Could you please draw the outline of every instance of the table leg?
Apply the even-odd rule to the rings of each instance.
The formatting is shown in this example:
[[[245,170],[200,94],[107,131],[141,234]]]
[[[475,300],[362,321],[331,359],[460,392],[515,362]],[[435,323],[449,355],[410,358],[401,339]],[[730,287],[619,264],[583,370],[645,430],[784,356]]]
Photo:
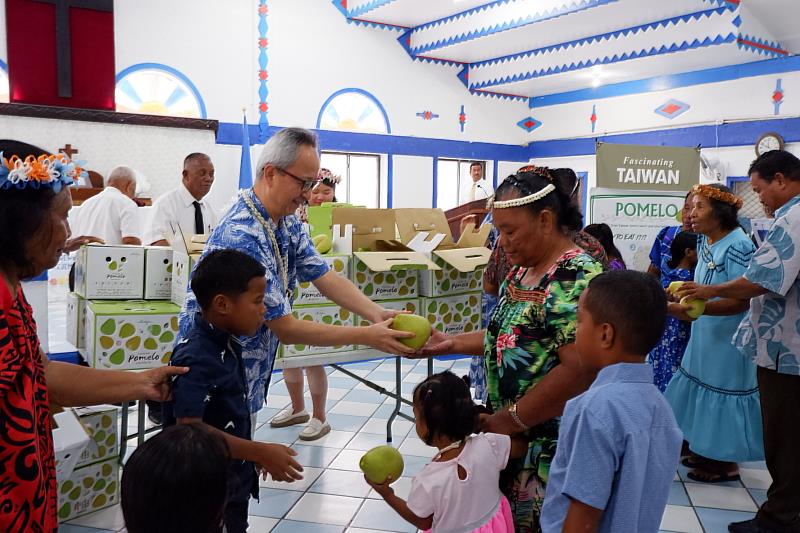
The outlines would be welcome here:
[[[128,430],[129,402],[122,402],[121,415],[120,441],[119,459],[119,463],[122,464],[125,457],[127,448]]]

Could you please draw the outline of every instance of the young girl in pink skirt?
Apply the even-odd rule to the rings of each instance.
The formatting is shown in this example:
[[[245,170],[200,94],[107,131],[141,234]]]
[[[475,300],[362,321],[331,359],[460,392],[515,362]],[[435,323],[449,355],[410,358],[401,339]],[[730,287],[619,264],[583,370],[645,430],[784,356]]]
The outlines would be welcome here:
[[[488,533],[492,532],[513,533],[514,528],[511,510],[508,502],[499,489],[499,473],[506,466],[511,449],[510,436],[490,433],[472,434],[477,424],[477,411],[470,397],[470,390],[464,381],[448,370],[428,378],[416,387],[413,394],[413,408],[416,421],[416,432],[425,443],[440,449],[432,462],[424,467],[413,479],[410,494],[407,502],[395,495],[389,484],[394,480],[390,478],[385,484],[379,485],[368,482],[401,517],[419,529],[436,533],[455,531]]]

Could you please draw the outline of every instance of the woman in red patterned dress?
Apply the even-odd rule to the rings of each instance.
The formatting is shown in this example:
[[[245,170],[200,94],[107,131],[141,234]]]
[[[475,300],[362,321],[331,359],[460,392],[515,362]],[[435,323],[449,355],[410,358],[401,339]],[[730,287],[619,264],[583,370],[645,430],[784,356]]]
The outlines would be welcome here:
[[[70,234],[67,216],[72,204],[68,187],[75,172],[74,166],[65,158],[48,156],[33,146],[0,140],[0,287],[0,531],[19,532],[51,532],[57,530],[57,492],[50,412],[50,404],[74,406],[126,401],[143,398],[162,400],[167,396],[170,376],[187,370],[165,367],[141,373],[104,371],[58,362],[50,362],[40,348],[32,312],[21,289],[20,280],[36,275],[56,265],[62,253],[88,242],[82,237],[68,241]]]

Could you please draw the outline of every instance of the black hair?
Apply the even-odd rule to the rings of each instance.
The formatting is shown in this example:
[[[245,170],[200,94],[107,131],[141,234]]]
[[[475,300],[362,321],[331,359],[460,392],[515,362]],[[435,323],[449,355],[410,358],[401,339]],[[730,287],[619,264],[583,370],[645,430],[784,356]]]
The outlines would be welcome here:
[[[714,216],[718,221],[722,230],[732,230],[739,226],[738,215],[739,208],[731,204],[707,197],[699,194],[708,200]],[[731,189],[724,185],[715,183],[708,186],[727,193],[733,194]]]
[[[56,193],[50,188],[45,187],[38,189],[31,188],[21,189],[13,187],[7,189],[0,189],[0,226],[3,230],[0,234],[0,267],[13,269],[20,279],[37,275],[26,254],[26,244],[42,227],[47,221],[51,213]],[[6,159],[14,155],[24,159],[29,156],[38,157],[49,153],[43,149],[27,143],[11,140],[0,140],[0,151]]]
[[[478,166],[482,168],[480,169],[483,169],[484,164],[478,161],[471,161],[469,169],[471,170],[474,166]]]
[[[470,390],[466,382],[448,370],[429,377],[416,386],[413,393],[413,402],[417,406],[428,431],[425,441],[430,446],[436,435],[445,436],[457,441],[463,439],[474,432],[477,426],[478,412],[471,398]]]
[[[211,160],[211,159],[207,154],[198,152],[194,152],[186,156],[183,163],[184,167],[192,161],[197,161],[206,159]]]
[[[223,438],[200,424],[182,424],[169,427],[142,444],[134,451],[124,467],[121,482],[121,505],[128,533],[170,533],[178,531],[197,532],[218,532],[222,530],[227,490],[227,474],[230,457],[228,448]]]
[[[578,207],[573,204],[569,195],[571,191],[567,191],[566,183],[556,179],[545,167],[524,167],[515,174],[508,176],[497,188],[496,195],[497,201],[527,196],[535,193],[541,190],[551,183],[555,186],[555,190],[535,202],[524,206],[531,210],[532,214],[537,214],[545,209],[549,209],[556,215],[559,225],[570,231],[579,231],[583,225],[583,216]]]
[[[613,233],[612,229],[606,223],[600,223],[598,224],[591,224],[585,227],[583,231],[597,239],[601,244],[606,252],[607,256],[612,259],[619,259],[624,265],[624,260],[622,259],[622,255],[619,250],[614,244]]]
[[[591,315],[594,322],[598,324],[607,323],[612,325],[620,342],[629,353],[644,356],[657,344],[663,332],[666,318],[667,300],[663,289],[654,277],[646,273],[630,270],[615,270],[602,273],[590,281],[583,304],[585,309]]]
[[[210,252],[201,259],[193,271],[191,279],[191,288],[201,308],[205,310],[210,306],[214,297],[220,294],[233,298],[247,291],[249,282],[254,278],[264,277],[266,272],[265,267],[251,256],[234,249],[221,249]]]
[[[687,249],[691,249],[696,250],[697,246],[697,234],[689,232],[680,232],[675,235],[670,246],[671,259],[667,263],[670,268],[675,269],[684,258]]]
[[[800,159],[791,153],[784,150],[772,150],[764,153],[754,160],[751,164],[748,171],[748,176],[757,172],[762,180],[770,182],[774,179],[776,173],[781,173],[788,179],[792,181],[800,181]]]

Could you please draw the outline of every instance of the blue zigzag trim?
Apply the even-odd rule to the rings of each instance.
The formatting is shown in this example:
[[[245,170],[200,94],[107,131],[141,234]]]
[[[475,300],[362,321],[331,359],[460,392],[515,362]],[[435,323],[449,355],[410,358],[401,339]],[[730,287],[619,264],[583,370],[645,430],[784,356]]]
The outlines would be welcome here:
[[[412,48],[415,54],[424,53],[428,51],[453,45],[527,25],[568,15],[611,3],[618,0],[580,0],[543,13],[536,13],[511,21],[478,30],[474,30],[424,45]],[[452,21],[464,16],[460,14],[456,16],[429,24],[436,25]],[[420,30],[423,26],[413,28],[415,32]]]
[[[390,24],[380,23],[370,21],[366,21],[348,18],[347,21],[350,24],[387,30],[399,31],[403,31],[407,30],[407,28]]]
[[[515,82],[566,72],[583,69],[596,65],[604,65],[639,58],[665,54],[723,44],[736,42],[736,34],[731,33],[727,36],[720,35],[713,39],[707,38],[702,41],[696,39],[690,43],[686,41],[680,44],[675,43],[668,46],[664,45],[658,48],[655,47],[599,59],[588,60],[538,71],[527,72],[497,79],[489,80],[476,84],[471,87],[475,89]]]
[[[507,94],[488,91],[469,89],[469,92],[474,95],[493,98],[503,100],[510,100],[515,101],[526,102],[530,99],[527,97]]]
[[[447,23],[455,21],[478,12],[487,11],[501,5],[516,2],[519,0],[495,0],[479,6],[435,20],[421,24],[414,28],[416,30],[420,30],[443,25]]]
[[[347,12],[348,17],[358,17],[368,12],[378,8],[392,3],[397,0],[373,0],[359,7]]]
[[[642,25],[606,33],[548,46],[546,47],[508,55],[472,63],[469,67],[477,67],[524,58],[569,48],[577,47],[587,44],[626,36],[633,33],[666,27],[671,24],[676,25],[680,22],[688,22],[692,20],[699,20],[704,16],[710,18],[714,15],[721,15],[729,9],[724,8],[717,8],[657,21]]]
[[[771,57],[784,57],[788,54],[774,51],[775,50],[770,50],[739,41],[738,44],[739,48],[751,51]],[[768,47],[786,52],[778,42],[767,40],[744,34],[739,34],[738,38],[755,43],[759,45]]]

